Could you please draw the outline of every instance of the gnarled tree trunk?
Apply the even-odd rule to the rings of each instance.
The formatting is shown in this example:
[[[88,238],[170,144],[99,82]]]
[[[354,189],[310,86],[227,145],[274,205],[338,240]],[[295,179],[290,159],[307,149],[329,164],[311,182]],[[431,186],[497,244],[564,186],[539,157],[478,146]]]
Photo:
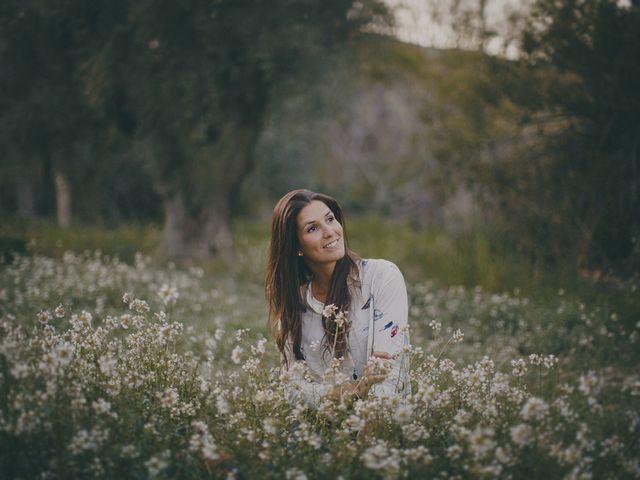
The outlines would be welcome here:
[[[57,170],[54,174],[55,191],[56,199],[56,217],[58,226],[66,228],[70,226],[71,222],[71,194],[69,182],[66,177],[61,171]]]
[[[253,110],[252,119],[228,125],[225,133],[212,150],[207,149],[196,153],[207,167],[208,178],[198,177],[192,180],[201,185],[200,198],[194,201],[195,194],[187,188],[188,182],[180,181],[180,175],[185,174],[184,170],[176,171],[157,180],[156,189],[162,198],[165,217],[159,254],[166,257],[207,259],[218,256],[231,263],[235,258],[231,226],[233,210],[242,182],[250,172],[254,164],[254,150],[261,132],[266,107],[262,105]],[[211,154],[216,158],[208,158]]]
[[[198,214],[194,214],[188,209],[185,193],[181,189],[169,194],[162,195],[165,217],[159,254],[166,257],[207,259],[218,255],[228,260],[235,258],[231,230],[231,214],[228,201],[223,199],[216,203],[212,208],[204,209]]]
[[[34,191],[33,178],[30,173],[24,170],[20,170],[17,175],[16,182],[16,189],[17,211],[18,216],[22,218],[31,219],[35,217],[35,210]]]

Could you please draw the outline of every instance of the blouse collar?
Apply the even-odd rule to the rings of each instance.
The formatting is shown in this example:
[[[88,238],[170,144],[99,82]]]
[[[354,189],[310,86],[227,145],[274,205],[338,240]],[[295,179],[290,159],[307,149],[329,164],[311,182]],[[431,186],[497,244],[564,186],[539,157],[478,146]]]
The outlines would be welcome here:
[[[312,278],[310,278],[306,288],[306,301],[308,305],[315,313],[322,314],[325,305],[313,296],[311,286]]]

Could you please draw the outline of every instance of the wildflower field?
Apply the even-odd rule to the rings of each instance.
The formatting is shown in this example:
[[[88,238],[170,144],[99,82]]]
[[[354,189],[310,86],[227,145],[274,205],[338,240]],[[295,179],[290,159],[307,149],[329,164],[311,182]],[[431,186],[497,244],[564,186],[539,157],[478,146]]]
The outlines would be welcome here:
[[[140,253],[130,263],[94,250],[51,257],[39,255],[19,256],[0,266],[0,477],[5,478],[385,478],[640,478],[640,324],[637,286],[633,283],[615,285],[615,294],[584,300],[561,290],[543,301],[516,289],[500,294],[478,288],[445,286],[425,279],[407,279],[410,301],[412,393],[406,402],[372,398],[351,403],[327,400],[316,412],[290,406],[285,400],[277,353],[266,327],[266,308],[261,280],[262,250],[242,253],[245,267],[241,276],[153,262]]]

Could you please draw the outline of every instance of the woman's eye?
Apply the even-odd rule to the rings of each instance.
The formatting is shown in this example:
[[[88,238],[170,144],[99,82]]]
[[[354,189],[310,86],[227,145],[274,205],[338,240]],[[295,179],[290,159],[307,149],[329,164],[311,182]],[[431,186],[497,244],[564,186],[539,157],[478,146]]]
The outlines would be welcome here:
[[[331,216],[327,218],[327,220],[329,223],[335,220],[336,219],[332,216]]]
[[[314,224],[314,226],[309,227],[307,231],[309,233],[313,232],[317,228]]]

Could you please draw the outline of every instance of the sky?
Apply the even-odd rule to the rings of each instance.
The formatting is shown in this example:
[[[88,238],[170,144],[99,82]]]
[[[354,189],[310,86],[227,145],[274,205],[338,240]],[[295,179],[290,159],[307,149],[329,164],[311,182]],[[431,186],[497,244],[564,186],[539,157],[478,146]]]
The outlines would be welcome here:
[[[385,0],[388,5],[395,9],[396,25],[396,36],[404,41],[421,45],[443,48],[456,47],[456,41],[454,33],[451,27],[451,16],[446,14],[448,6],[453,4],[453,0]],[[510,13],[524,9],[529,0],[486,0],[486,16],[488,28],[497,31],[498,35],[487,44],[486,48],[489,53],[504,55],[511,58],[516,55],[515,45],[508,45],[508,24],[507,19]],[[479,4],[479,0],[460,0],[459,4],[473,8]],[[433,14],[439,12],[441,16],[441,21],[434,21]]]
[[[390,6],[395,9],[396,25],[396,36],[400,39],[409,43],[441,48],[464,47],[464,45],[456,45],[455,34],[451,27],[451,15],[447,16],[447,9],[457,3],[465,7],[477,8],[481,0],[383,0]],[[531,4],[532,0],[486,0],[486,16],[488,29],[496,31],[497,35],[486,44],[485,49],[488,53],[513,58],[517,56],[517,50],[515,44],[509,41],[509,25],[508,18],[511,13],[526,11],[527,5]],[[619,5],[626,8],[631,6],[631,0],[617,0]],[[433,12],[441,12],[442,18],[438,21],[434,21]]]

